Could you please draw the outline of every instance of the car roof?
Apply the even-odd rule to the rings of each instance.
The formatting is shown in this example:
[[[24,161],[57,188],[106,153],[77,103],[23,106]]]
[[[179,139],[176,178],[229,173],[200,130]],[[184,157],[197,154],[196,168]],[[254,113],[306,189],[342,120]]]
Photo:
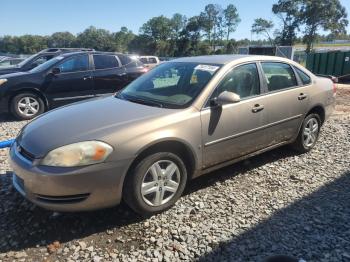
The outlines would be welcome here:
[[[251,61],[268,60],[277,61],[292,62],[288,59],[287,59],[279,57],[269,56],[247,55],[206,55],[208,56],[203,56],[187,57],[171,60],[171,62],[192,62],[199,63],[218,64],[222,64],[222,65],[230,63],[237,60],[246,61]]]
[[[128,55],[120,53],[114,52],[110,52],[94,51],[78,51],[74,52],[69,52],[60,54],[59,56],[66,57],[74,55],[83,54],[97,54],[114,55],[124,55],[128,56]]]

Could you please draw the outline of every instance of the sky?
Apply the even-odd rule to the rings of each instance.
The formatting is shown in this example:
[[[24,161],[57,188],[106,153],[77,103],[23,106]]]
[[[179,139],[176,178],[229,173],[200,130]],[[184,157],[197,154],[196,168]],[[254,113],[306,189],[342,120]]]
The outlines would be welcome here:
[[[258,39],[258,36],[251,36],[250,30],[254,19],[260,17],[273,20],[277,26],[278,21],[271,11],[272,6],[277,0],[178,0],[95,0],[58,0],[54,1],[40,0],[1,0],[0,9],[0,35],[19,35],[28,34],[49,35],[55,32],[62,31],[68,31],[75,34],[81,32],[91,25],[114,32],[119,31],[120,27],[125,26],[132,30],[134,33],[138,33],[142,24],[152,17],[162,15],[170,17],[175,13],[180,13],[189,17],[199,14],[207,4],[212,3],[221,5],[224,9],[229,4],[234,4],[237,8],[242,21],[239,25],[236,32],[230,36],[236,39]],[[350,0],[340,0],[345,7],[350,17]],[[350,33],[350,24],[348,27],[348,33]]]

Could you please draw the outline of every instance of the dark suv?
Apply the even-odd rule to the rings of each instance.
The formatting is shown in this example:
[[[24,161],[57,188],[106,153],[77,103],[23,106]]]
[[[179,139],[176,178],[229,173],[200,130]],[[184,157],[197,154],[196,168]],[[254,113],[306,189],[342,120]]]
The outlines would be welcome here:
[[[45,62],[61,54],[69,52],[86,51],[93,51],[93,49],[79,48],[51,48],[40,51],[39,53],[33,55],[19,63],[13,66],[11,66],[5,67],[0,69],[0,75],[13,73],[18,72],[24,72],[28,71]]]
[[[123,54],[99,52],[92,51],[90,52],[78,52],[61,54],[27,72],[21,72],[10,74],[0,76],[0,111],[9,111],[15,116],[20,119],[31,119],[47,110],[66,104],[93,97],[114,93],[124,87],[130,82],[147,71],[147,70],[140,61]]]

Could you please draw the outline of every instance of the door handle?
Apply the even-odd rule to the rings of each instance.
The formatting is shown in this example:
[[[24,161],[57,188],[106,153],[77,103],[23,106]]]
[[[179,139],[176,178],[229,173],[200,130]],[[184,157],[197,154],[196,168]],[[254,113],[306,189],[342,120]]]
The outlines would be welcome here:
[[[264,108],[264,106],[262,105],[257,104],[253,106],[255,107],[252,108],[252,112],[255,113],[262,111]]]
[[[119,73],[118,76],[123,77],[121,76],[126,76],[128,74],[124,72],[125,73]]]
[[[303,100],[307,98],[307,94],[301,93],[300,94],[298,97],[298,100]]]
[[[92,77],[90,76],[87,76],[83,77],[84,82],[86,80],[92,79]]]

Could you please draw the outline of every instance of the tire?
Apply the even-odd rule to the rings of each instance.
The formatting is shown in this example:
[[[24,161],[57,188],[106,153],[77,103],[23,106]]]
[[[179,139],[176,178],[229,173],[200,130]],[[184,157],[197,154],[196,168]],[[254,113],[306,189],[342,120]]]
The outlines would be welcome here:
[[[40,96],[34,93],[28,92],[24,93],[22,93],[15,96],[11,101],[10,106],[10,110],[13,115],[18,119],[23,120],[28,120],[32,119],[41,114],[45,111],[45,106],[43,101]]]
[[[301,127],[297,138],[292,145],[293,148],[297,151],[301,153],[305,153],[310,151],[315,145],[318,139],[321,126],[321,120],[319,115],[317,114],[312,113],[312,114],[307,115],[303,122]],[[311,133],[307,131],[310,130],[310,125],[313,126],[313,130]],[[311,135],[306,135],[306,133],[310,134]],[[317,126],[317,131],[316,128],[316,124]],[[310,138],[313,137],[312,139]]]
[[[175,154],[168,152],[158,152],[145,157],[129,173],[126,179],[123,190],[123,198],[125,201],[134,211],[142,216],[148,216],[159,213],[169,208],[179,199],[183,192],[187,181],[187,171],[183,160]],[[173,170],[166,175],[165,169],[166,170]],[[159,170],[157,167],[157,163],[160,168]],[[171,178],[171,182],[168,178]]]

